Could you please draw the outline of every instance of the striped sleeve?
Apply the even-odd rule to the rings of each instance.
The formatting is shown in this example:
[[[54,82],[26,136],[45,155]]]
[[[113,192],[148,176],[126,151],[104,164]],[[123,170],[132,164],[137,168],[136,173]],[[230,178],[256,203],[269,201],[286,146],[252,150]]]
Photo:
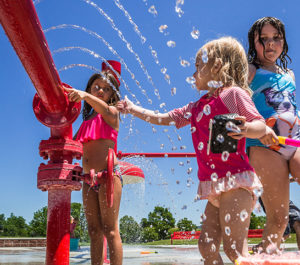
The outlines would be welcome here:
[[[264,119],[260,114],[256,108],[254,103],[249,95],[244,89],[237,87],[233,87],[228,89],[223,90],[221,94],[220,95],[221,99],[225,105],[228,109],[230,113],[236,113],[241,116],[245,116],[247,121],[249,122],[257,119],[263,121],[264,121]]]
[[[175,122],[175,125],[177,129],[181,128],[191,123],[191,110],[194,104],[193,102],[190,103],[180,108],[175,109],[169,112],[168,113],[169,117]]]

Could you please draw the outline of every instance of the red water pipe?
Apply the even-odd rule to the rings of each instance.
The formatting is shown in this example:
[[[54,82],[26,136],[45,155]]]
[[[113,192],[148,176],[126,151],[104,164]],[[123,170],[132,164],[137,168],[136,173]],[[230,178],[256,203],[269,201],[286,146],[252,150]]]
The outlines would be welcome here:
[[[70,212],[71,190],[80,190],[81,186],[79,179],[81,172],[81,168],[78,164],[72,165],[73,158],[81,159],[82,153],[82,145],[78,142],[72,140],[72,122],[78,117],[81,107],[81,103],[69,103],[65,94],[51,55],[32,1],[30,0],[0,0],[0,21],[3,28],[29,76],[37,91],[33,101],[33,110],[38,120],[51,129],[51,137],[47,140],[42,140],[39,147],[41,156],[45,159],[49,159],[48,164],[41,164],[38,171],[38,179],[37,184],[38,188],[44,191],[48,191],[47,243],[46,254],[46,265],[65,265],[69,264]]]
[[[49,113],[64,113],[67,103],[61,88],[61,82],[51,57],[47,42],[41,29],[41,26],[32,1],[28,0],[0,0],[0,20],[3,27],[23,65],[43,102],[44,106]]]

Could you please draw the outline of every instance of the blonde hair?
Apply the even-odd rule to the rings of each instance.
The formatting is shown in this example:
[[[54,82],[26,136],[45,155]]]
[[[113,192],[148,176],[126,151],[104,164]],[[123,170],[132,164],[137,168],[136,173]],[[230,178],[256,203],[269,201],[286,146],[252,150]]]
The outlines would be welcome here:
[[[218,61],[221,63],[221,67],[217,75],[219,80],[215,81],[221,81],[225,87],[234,86],[240,87],[248,92],[251,97],[253,93],[248,84],[248,66],[247,57],[244,49],[240,43],[236,39],[232,37],[223,37],[218,39],[211,41],[206,44],[198,51],[196,56],[196,60],[201,59],[201,55],[205,49],[207,53],[208,64],[209,63],[213,64]]]

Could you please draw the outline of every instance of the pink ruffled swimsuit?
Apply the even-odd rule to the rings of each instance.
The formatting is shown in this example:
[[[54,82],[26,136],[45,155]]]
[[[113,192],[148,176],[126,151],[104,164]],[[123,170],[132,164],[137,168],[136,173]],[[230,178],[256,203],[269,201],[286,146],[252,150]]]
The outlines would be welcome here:
[[[118,132],[105,122],[101,114],[97,114],[94,118],[87,120],[84,121],[78,131],[77,135],[76,140],[78,140],[82,143],[85,143],[92,140],[103,139],[108,139],[112,140],[115,144],[114,149],[115,153],[117,150],[117,142]]]

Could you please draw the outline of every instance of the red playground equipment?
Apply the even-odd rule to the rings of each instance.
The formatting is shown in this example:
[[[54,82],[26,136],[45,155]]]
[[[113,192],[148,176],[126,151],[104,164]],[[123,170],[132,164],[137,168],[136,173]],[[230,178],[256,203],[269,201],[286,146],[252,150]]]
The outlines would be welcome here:
[[[36,12],[32,0],[0,0],[0,21],[3,28],[37,91],[33,101],[33,109],[37,118],[41,123],[50,128],[51,134],[49,140],[42,140],[39,147],[40,156],[49,160],[47,164],[42,163],[38,170],[37,187],[43,191],[48,191],[47,243],[46,252],[46,265],[62,265],[69,264],[70,234],[70,213],[71,191],[81,189],[80,181],[87,177],[94,181],[101,177],[97,175],[82,176],[82,169],[78,163],[72,164],[73,158],[80,159],[82,155],[82,146],[80,142],[72,140],[72,124],[80,114],[81,103],[69,102],[62,87],[67,85],[62,83],[57,72]],[[110,150],[108,156],[107,197],[108,206],[112,206],[113,200],[113,150]],[[144,179],[143,172],[134,166],[128,164],[121,166],[121,170],[127,170],[129,174],[133,172],[142,179]],[[127,169],[128,165],[132,169]]]

